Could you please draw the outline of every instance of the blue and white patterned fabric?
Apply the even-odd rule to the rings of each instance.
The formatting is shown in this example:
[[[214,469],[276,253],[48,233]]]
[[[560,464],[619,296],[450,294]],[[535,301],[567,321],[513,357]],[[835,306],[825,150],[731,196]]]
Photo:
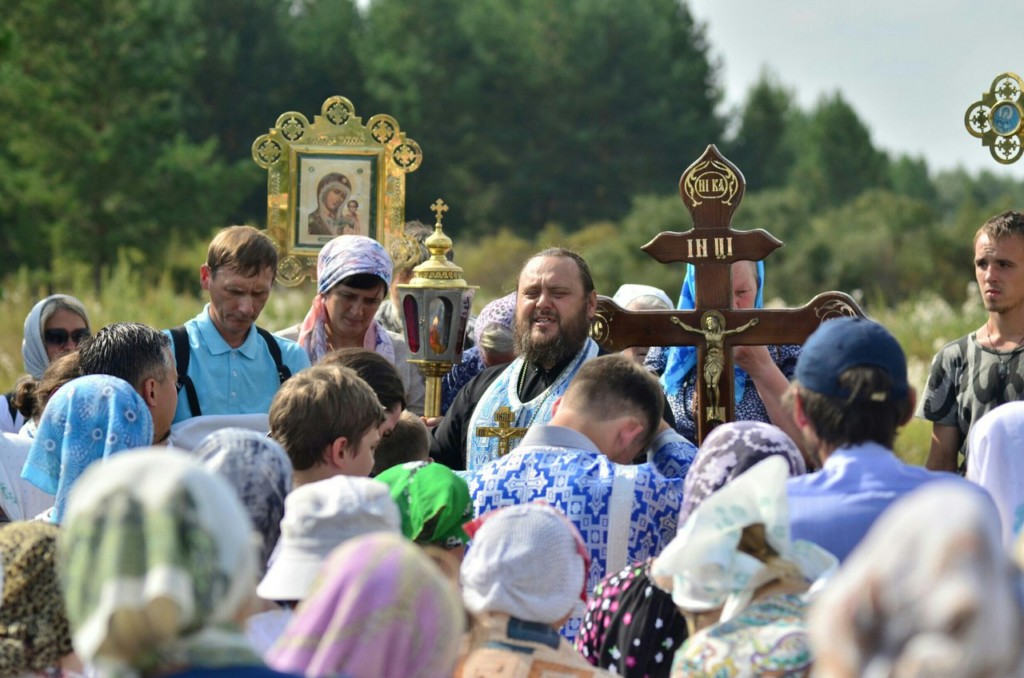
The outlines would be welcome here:
[[[587,438],[574,430],[558,426],[540,425],[529,430],[517,450],[466,475],[477,516],[502,507],[542,500],[561,510],[580,531],[589,552],[591,563],[587,578],[587,589],[589,594],[608,571],[618,571],[628,562],[642,561],[654,556],[675,536],[678,516],[682,501],[683,477],[666,478],[650,464],[625,466],[613,463]],[[561,632],[568,638],[573,639],[579,628],[583,611],[581,605]]]
[[[151,445],[153,440],[153,421],[146,403],[130,384],[119,378],[106,375],[89,375],[70,381],[57,391],[46,406],[21,476],[45,492],[55,495],[54,511],[51,515],[52,522],[59,524],[63,518],[69,491],[80,475],[94,462],[122,451]]]
[[[481,437],[476,435],[477,428],[495,426],[494,413],[503,406],[509,406],[515,416],[511,426],[527,428],[535,424],[546,424],[551,418],[553,404],[566,390],[571,380],[584,362],[598,355],[599,347],[594,341],[588,338],[580,351],[551,385],[540,394],[526,403],[520,401],[518,395],[519,379],[527,364],[523,358],[518,358],[494,380],[480,399],[469,421],[467,432],[467,470],[471,471],[480,468],[489,462],[498,458],[498,437]],[[520,442],[513,437],[510,449],[514,449]]]
[[[697,447],[690,441],[672,429],[667,429],[657,435],[650,445],[648,461],[654,469],[667,478],[685,478],[697,454]]]
[[[458,393],[470,380],[488,367],[484,363],[478,345],[465,350],[460,364],[455,366],[442,378],[442,399],[441,414],[444,415],[451,406]]]

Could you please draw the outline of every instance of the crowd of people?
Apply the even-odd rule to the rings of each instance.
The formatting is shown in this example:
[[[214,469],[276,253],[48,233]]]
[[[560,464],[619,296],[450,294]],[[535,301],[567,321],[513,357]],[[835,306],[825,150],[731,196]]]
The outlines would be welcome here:
[[[565,248],[544,249],[524,262],[514,291],[485,305],[468,332],[466,357],[446,382],[443,417],[423,418],[424,380],[409,362],[396,288],[426,256],[424,226],[412,223],[388,247],[360,234],[335,236],[319,251],[316,294],[302,323],[274,334],[256,325],[277,276],[277,251],[264,232],[231,226],[214,237],[199,276],[210,302],[185,325],[161,331],[127,319],[93,330],[83,303],[59,293],[38,302],[24,321],[24,376],[0,406],[0,674],[15,676],[230,676],[544,678],[615,676],[1024,676],[1024,466],[1014,451],[1024,440],[1024,252],[1024,213],[1006,212],[984,224],[975,238],[975,270],[989,318],[981,328],[938,353],[919,407],[900,343],[881,325],[864,317],[827,320],[802,345],[735,348],[736,421],[720,424],[696,444],[697,354],[682,347],[636,347],[612,355],[588,336],[598,296],[587,261]],[[928,469],[907,465],[892,452],[897,432],[915,413],[935,424]],[[763,302],[764,263],[740,261],[732,265],[733,308],[759,308]],[[630,283],[611,298],[623,310],[673,309],[664,290]],[[690,268],[676,308],[693,309],[696,293]]]

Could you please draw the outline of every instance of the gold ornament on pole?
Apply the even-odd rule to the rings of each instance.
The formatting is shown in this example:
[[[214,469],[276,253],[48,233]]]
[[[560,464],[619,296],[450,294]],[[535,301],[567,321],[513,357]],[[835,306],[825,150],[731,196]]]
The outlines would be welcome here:
[[[1024,90],[1024,81],[1017,73],[1006,72],[996,76],[987,92],[967,109],[964,120],[967,131],[973,136],[982,140],[983,145],[988,147],[993,158],[1001,164],[1010,164],[1016,162],[1021,156],[1024,149],[1024,102],[1021,95]]]
[[[463,270],[446,257],[452,246],[452,241],[442,230],[442,216],[450,208],[439,198],[430,208],[436,215],[435,232],[424,241],[431,257],[413,269],[414,276],[408,284],[398,285],[407,341],[412,357],[409,362],[416,364],[424,376],[426,388],[424,414],[428,417],[440,416],[442,379],[461,359],[473,296],[478,287],[468,285],[463,276]]]

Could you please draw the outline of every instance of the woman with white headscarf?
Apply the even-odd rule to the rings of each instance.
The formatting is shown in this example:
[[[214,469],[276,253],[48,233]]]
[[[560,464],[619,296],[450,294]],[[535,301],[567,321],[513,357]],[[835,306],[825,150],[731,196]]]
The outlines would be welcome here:
[[[808,541],[790,541],[786,484],[790,467],[780,455],[765,459],[715,492],[691,513],[675,538],[656,559],[651,569],[656,581],[671,588],[673,600],[686,619],[691,635],[675,655],[671,676],[718,676],[723,671],[732,676],[806,676],[813,661],[805,621],[809,591],[818,590],[839,565],[835,556]]]
[[[68,295],[58,294],[47,297],[36,304],[25,319],[23,334],[22,353],[25,372],[35,381],[42,379],[44,372],[51,361],[76,349],[82,340],[90,336],[90,326],[88,316],[83,304],[77,299]],[[0,395],[0,432],[17,433],[25,422],[26,414],[19,412],[21,401],[21,385],[25,380],[20,380],[14,391]]]
[[[416,368],[408,363],[409,352],[403,335],[390,332],[375,318],[376,311],[387,295],[392,279],[392,262],[384,247],[372,238],[358,235],[344,235],[333,239],[320,250],[317,263],[317,293],[302,324],[278,332],[279,336],[297,341],[306,352],[312,364],[316,364],[330,351],[348,347],[366,348],[380,354],[396,366],[405,385],[407,408],[421,415],[425,393],[423,377]]]
[[[107,463],[89,468],[73,492],[58,544],[61,577],[74,648],[81,659],[96,668],[99,675],[136,676],[281,676],[262,665],[237,626],[253,598],[257,566],[248,517],[230,486],[189,456],[159,448],[149,448],[117,456]]]
[[[468,654],[456,674],[456,678],[474,678],[478,676],[502,676],[508,678],[525,678],[550,674],[587,678],[614,675],[589,665],[557,631],[585,597],[589,561],[587,549],[576,527],[557,509],[542,503],[530,503],[492,511],[466,526],[473,539],[473,545],[462,564],[463,599],[468,610],[475,614],[479,625]]]
[[[816,675],[832,678],[863,676],[976,678],[1020,675],[1022,668],[1022,638],[1021,576],[1002,546],[998,514],[987,496],[967,484],[936,482],[912,493],[890,506],[848,558],[839,573],[814,604],[808,622],[817,658]]]

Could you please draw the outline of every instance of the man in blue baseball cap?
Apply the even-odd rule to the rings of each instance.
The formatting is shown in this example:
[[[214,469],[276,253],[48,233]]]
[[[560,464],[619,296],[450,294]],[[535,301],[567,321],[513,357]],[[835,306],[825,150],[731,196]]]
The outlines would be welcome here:
[[[891,452],[897,431],[913,414],[916,397],[914,389],[908,385],[906,359],[898,342],[882,325],[864,318],[842,318],[825,322],[805,343],[787,396],[791,401],[795,422],[802,436],[806,454],[816,457],[822,468],[814,473],[789,479],[788,490],[792,539],[806,539],[827,549],[843,560],[866,534],[875,520],[894,500],[930,481],[966,482],[950,474],[938,473],[904,463]]]

